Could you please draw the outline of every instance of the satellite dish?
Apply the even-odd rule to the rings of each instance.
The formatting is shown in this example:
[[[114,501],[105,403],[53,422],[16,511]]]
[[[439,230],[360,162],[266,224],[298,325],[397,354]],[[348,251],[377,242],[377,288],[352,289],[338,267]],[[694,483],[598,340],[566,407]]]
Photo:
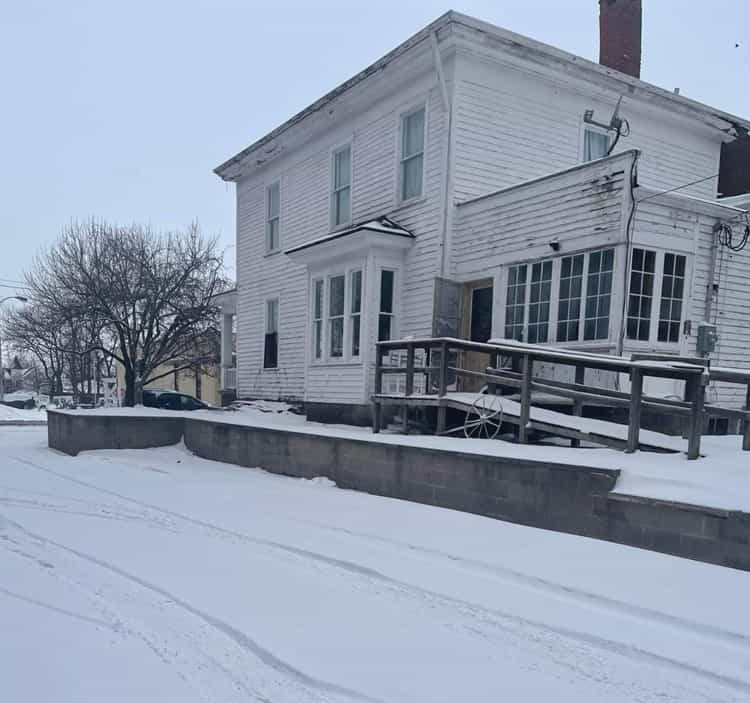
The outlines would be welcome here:
[[[586,110],[584,113],[584,122],[599,127],[608,131],[612,131],[616,132],[620,130],[624,121],[619,115],[623,96],[621,95],[618,99],[613,113],[608,124],[594,120],[594,110]]]

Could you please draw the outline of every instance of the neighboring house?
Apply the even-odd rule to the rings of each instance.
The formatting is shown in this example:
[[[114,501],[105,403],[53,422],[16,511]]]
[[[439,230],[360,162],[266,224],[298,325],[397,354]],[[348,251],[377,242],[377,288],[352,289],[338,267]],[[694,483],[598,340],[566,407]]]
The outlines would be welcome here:
[[[154,381],[146,384],[146,388],[173,390],[193,396],[213,405],[221,405],[220,375],[218,366],[208,367],[199,372],[188,369],[178,370],[183,364],[175,363],[170,365],[165,365],[157,369],[153,374],[161,377]],[[116,367],[117,388],[120,389],[120,396],[124,395],[125,381],[124,368],[117,362]]]
[[[373,380],[375,341],[392,337],[449,335],[481,340],[504,337],[610,352],[657,351],[695,355],[700,321],[718,324],[719,343],[711,358],[723,365],[750,366],[750,309],[747,305],[750,248],[733,253],[716,233],[719,225],[732,226],[735,243],[743,234],[745,211],[716,200],[722,145],[750,127],[745,120],[640,81],[640,1],[616,0],[601,4],[603,66],[455,12],[450,11],[360,73],[215,169],[220,178],[237,183],[237,293],[232,305],[237,315],[237,396],[304,400],[310,417],[366,419]],[[723,402],[742,403],[729,389],[715,388]],[[607,129],[620,98],[619,118]]]

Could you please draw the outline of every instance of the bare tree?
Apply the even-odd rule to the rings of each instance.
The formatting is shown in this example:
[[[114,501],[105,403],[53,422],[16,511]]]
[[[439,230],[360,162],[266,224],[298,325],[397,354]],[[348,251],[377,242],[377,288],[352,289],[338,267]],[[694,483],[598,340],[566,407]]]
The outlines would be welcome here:
[[[224,287],[223,264],[215,239],[203,237],[195,223],[185,232],[158,234],[142,226],[117,227],[92,220],[85,223],[75,223],[65,229],[58,243],[46,253],[38,257],[33,271],[26,277],[33,301],[49,310],[56,310],[64,321],[86,322],[83,326],[75,324],[70,327],[72,335],[64,349],[74,355],[87,355],[96,350],[122,364],[126,383],[125,403],[131,405],[140,402],[144,385],[166,374],[183,369],[192,369],[216,361],[212,346],[202,342],[215,331],[217,311],[212,299]]]

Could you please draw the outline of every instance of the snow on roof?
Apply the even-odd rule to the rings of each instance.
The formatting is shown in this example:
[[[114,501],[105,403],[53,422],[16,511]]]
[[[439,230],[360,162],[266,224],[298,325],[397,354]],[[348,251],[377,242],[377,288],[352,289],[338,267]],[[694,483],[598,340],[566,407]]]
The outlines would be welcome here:
[[[346,229],[335,231],[323,236],[289,249],[285,250],[285,254],[293,253],[362,231],[369,231],[384,234],[413,238],[415,237],[410,231],[402,227],[387,217],[383,216],[378,218],[358,224],[352,226]]]

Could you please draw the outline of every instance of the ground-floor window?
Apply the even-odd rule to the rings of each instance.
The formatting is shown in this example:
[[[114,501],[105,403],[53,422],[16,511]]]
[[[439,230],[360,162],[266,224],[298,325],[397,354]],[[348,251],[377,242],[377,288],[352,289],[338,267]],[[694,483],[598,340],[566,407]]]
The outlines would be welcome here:
[[[380,299],[378,322],[378,341],[383,341],[390,340],[395,330],[395,309],[394,305],[395,299],[395,271],[387,269],[382,269],[380,276]]]
[[[568,256],[509,266],[507,276],[504,329],[506,338],[535,343],[603,340],[609,338],[610,314],[615,250],[610,248]]]
[[[311,335],[312,348],[311,355],[313,361],[325,361],[358,360],[360,356],[362,327],[361,318],[363,311],[363,273],[361,269],[355,269],[348,271],[337,271],[324,277],[313,279],[311,291],[312,298],[311,315],[312,324]]]
[[[279,299],[275,298],[266,300],[265,321],[264,354],[263,367],[269,369],[278,367],[278,351]]]
[[[632,252],[629,280],[629,288],[626,327],[626,337],[631,340],[649,342],[675,343],[679,342],[683,308],[683,302],[686,272],[686,256],[674,253],[635,247]]]

